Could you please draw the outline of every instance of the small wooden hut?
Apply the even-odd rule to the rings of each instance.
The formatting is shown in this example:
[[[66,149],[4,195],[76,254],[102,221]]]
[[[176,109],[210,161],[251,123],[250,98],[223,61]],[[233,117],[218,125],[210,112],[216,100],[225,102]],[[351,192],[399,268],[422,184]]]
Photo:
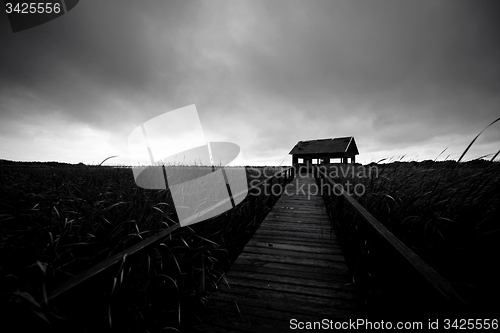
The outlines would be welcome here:
[[[318,139],[317,140],[299,141],[290,152],[292,156],[292,165],[301,164],[326,164],[335,163],[334,159],[340,159],[340,163],[348,163],[348,159],[350,158],[351,163],[355,163],[355,156],[360,154],[359,153],[354,137],[342,137],[338,138]]]

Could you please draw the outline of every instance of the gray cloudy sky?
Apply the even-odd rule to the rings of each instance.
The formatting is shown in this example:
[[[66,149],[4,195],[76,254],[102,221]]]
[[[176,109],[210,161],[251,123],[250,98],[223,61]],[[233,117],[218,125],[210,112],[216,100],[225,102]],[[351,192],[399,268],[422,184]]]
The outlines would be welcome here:
[[[165,112],[196,103],[206,140],[234,142],[240,146],[245,164],[290,164],[288,153],[298,140],[354,135],[360,151],[358,159],[362,163],[406,155],[405,160],[434,159],[445,148],[450,147],[440,158],[457,159],[475,135],[500,115],[500,1],[404,1],[400,0],[344,1],[243,0],[237,1],[122,1],[82,1],[69,13],[44,25],[13,34],[5,12],[0,13],[0,159],[98,163],[110,155],[121,155],[108,163],[129,164],[127,156],[127,136],[139,124]],[[495,124],[483,134],[467,155],[468,159],[497,152],[500,147],[500,124]]]

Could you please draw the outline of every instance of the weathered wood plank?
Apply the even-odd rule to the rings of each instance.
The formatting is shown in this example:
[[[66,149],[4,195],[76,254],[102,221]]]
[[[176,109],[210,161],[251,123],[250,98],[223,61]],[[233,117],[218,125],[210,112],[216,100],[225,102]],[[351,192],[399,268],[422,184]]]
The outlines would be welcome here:
[[[280,249],[275,247],[262,247],[247,245],[246,250],[247,253],[251,253],[268,255],[279,256],[287,257],[293,259],[297,258],[300,259],[307,259],[318,260],[318,259],[326,261],[345,262],[344,258],[339,250],[335,253],[330,253],[326,254],[322,253],[315,253],[308,251],[300,251],[284,249]]]
[[[353,300],[354,296],[350,287],[331,289],[327,289],[315,287],[295,285],[291,285],[277,281],[277,282],[262,280],[256,280],[249,278],[240,276],[233,279],[227,279],[231,290],[234,286],[254,288],[255,289],[269,291],[276,291],[284,293],[298,294],[310,296],[317,296],[332,299]],[[333,281],[331,285],[334,285]],[[339,287],[339,284],[335,285]]]
[[[275,230],[271,228],[267,229],[258,230],[255,236],[272,235],[282,235],[286,237],[289,236],[297,236],[297,232],[292,231],[276,230]],[[326,231],[322,234],[316,233],[312,233],[304,232],[304,234],[303,238],[309,239],[317,241],[318,240],[326,240],[327,233],[330,233],[325,230]],[[332,240],[337,238],[335,236],[331,236]]]
[[[321,219],[312,217],[307,214],[302,214],[300,215],[279,215],[281,216],[273,215],[268,215],[266,220],[267,224],[280,223],[295,224],[299,224],[303,225],[305,224],[315,226],[320,226],[327,227],[329,222],[328,216]]]
[[[329,235],[331,231],[330,229],[323,226],[313,226],[305,224],[297,223],[285,223],[269,221],[269,223],[265,226],[261,226],[261,230],[265,231],[266,230],[279,230],[288,231],[286,230],[300,232],[302,237],[304,236],[301,234],[312,233],[314,234],[319,232],[324,234]]]
[[[306,287],[319,288],[323,290],[347,290],[353,287],[353,286],[349,284],[330,281],[318,280],[309,278],[301,278],[287,275],[286,273],[276,274],[271,274],[271,272],[262,272],[248,271],[234,270],[230,273],[232,279],[236,278],[258,280],[264,282],[278,282],[276,283],[291,285],[286,287],[294,292],[300,290],[293,287],[293,285],[300,287]],[[231,281],[228,282],[231,286]]]
[[[269,263],[267,262],[284,263],[297,264],[306,266],[321,267],[326,267],[339,268],[345,266],[344,258],[340,256],[335,256],[335,260],[326,260],[306,258],[294,258],[287,256],[280,255],[258,254],[248,252],[244,252],[239,256],[243,259],[247,259],[252,260],[257,263]]]
[[[271,247],[275,249],[279,249],[292,251],[312,253],[323,254],[327,253],[332,254],[341,254],[342,250],[330,247],[315,247],[302,245],[302,244],[298,245],[294,245],[285,243],[267,242],[259,242],[255,240],[252,240],[247,243],[247,248],[254,247],[266,248]]]
[[[352,279],[346,275],[344,271],[340,272],[334,270],[326,272],[322,270],[318,272],[313,272],[305,267],[303,270],[297,269],[297,266],[293,267],[284,267],[278,268],[246,265],[240,264],[234,264],[231,268],[231,272],[237,271],[250,272],[254,272],[277,275],[285,275],[291,277],[296,277],[303,278],[311,280],[319,280],[330,281],[348,284],[352,282]],[[290,268],[296,268],[294,269],[288,269]]]
[[[323,239],[329,242],[331,231],[329,228],[310,228],[306,226],[299,226],[301,225],[285,227],[279,224],[277,225],[263,227],[255,234],[258,235],[263,234],[282,233],[285,235],[291,236],[295,235],[303,239],[305,238],[312,237],[316,239]]]
[[[333,244],[333,248],[338,247],[338,239],[319,239],[315,240],[307,239],[295,234],[287,237],[278,235],[269,235],[271,234],[266,235],[262,233],[258,235],[256,233],[252,239],[253,240],[259,242],[266,242],[288,244],[302,245],[312,247],[318,247],[325,248],[323,247],[331,248]]]
[[[328,274],[334,275],[340,273],[341,271],[344,275],[347,270],[341,262],[338,267],[318,267],[314,266],[302,265],[292,262],[290,263],[268,262],[264,261],[260,261],[256,259],[242,259],[238,258],[237,263],[239,264],[257,267],[294,270],[304,272],[308,272],[319,273],[324,272]],[[339,270],[345,268],[345,270]]]

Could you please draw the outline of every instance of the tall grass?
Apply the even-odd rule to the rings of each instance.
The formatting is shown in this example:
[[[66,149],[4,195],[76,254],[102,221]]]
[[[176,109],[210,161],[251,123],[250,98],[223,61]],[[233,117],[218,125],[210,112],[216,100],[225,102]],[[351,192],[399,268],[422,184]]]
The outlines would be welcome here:
[[[34,327],[51,324],[51,330],[76,331],[112,329],[123,330],[159,330],[169,327],[177,331],[196,314],[196,307],[201,307],[209,293],[221,279],[256,227],[248,209],[248,198],[234,209],[215,218],[179,230],[143,256],[125,259],[117,271],[110,271],[48,304],[43,304],[49,292],[69,278],[178,222],[169,190],[145,190],[136,186],[130,169],[99,166],[66,167],[5,165],[0,167],[0,233],[0,265],[1,301],[5,316],[18,324],[28,323],[27,318],[32,318]],[[267,210],[265,198],[257,198],[257,212],[261,219]],[[261,173],[247,167],[247,175],[257,177]]]

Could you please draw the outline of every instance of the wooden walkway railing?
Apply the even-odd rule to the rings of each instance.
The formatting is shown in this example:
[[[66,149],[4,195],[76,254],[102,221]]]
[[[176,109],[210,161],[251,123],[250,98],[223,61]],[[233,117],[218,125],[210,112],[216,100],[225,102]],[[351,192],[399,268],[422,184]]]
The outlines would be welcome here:
[[[208,305],[201,317],[201,322],[192,324],[188,332],[288,332],[307,322],[328,320],[353,319],[357,317],[356,298],[349,272],[335,235],[332,231],[330,222],[321,197],[310,191],[317,184],[310,173],[299,177],[285,187],[285,191],[269,213],[237,259],[223,281],[219,283],[218,290],[208,298]]]
[[[131,259],[145,252],[158,244],[167,237],[180,228],[180,225],[177,223],[153,236],[148,238],[133,246],[103,261],[89,269],[71,278],[50,292],[47,298],[42,302],[47,303],[53,301],[61,295],[85,283],[91,279],[107,271],[124,265],[126,261]],[[268,183],[272,185],[274,179],[283,178],[284,182],[287,182],[294,177],[294,168],[288,167],[261,181],[249,187],[249,193],[258,189]],[[256,195],[250,196],[250,205],[251,213],[255,216],[255,207]],[[271,192],[268,201],[273,196]]]
[[[341,202],[337,204],[336,210],[341,208],[338,206],[346,206],[356,214],[363,220],[370,231],[375,235],[378,240],[395,253],[414,269],[414,273],[420,276],[444,301],[445,306],[448,306],[451,313],[458,314],[472,314],[472,310],[469,306],[456,292],[452,285],[440,275],[402,242],[369,212],[363,206],[344,190],[343,186],[334,182],[321,168],[313,166],[314,176],[318,181],[324,195],[331,196],[336,195],[339,199],[348,205],[342,205]],[[325,182],[331,186],[324,187]],[[327,191],[323,191],[326,187]]]

